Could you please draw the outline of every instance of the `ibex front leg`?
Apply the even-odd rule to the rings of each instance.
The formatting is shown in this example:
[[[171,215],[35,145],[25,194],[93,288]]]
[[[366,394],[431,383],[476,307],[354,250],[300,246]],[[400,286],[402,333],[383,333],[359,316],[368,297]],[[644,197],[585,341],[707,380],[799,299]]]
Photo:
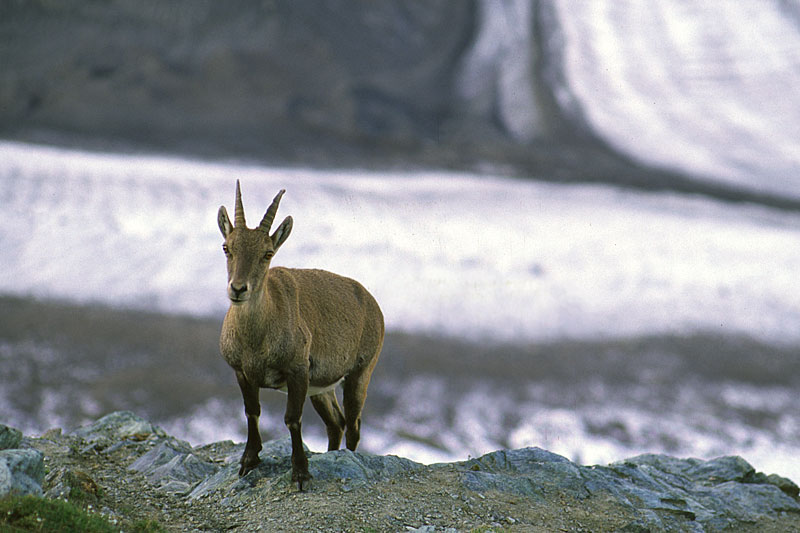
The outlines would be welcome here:
[[[308,388],[308,371],[296,371],[287,378],[287,389],[288,397],[285,418],[285,423],[290,432],[292,445],[292,481],[297,482],[299,491],[303,491],[307,487],[311,477],[308,471],[308,461],[303,446],[301,431],[301,425],[302,413]]]
[[[260,460],[258,455],[262,448],[262,443],[258,425],[258,421],[260,414],[259,391],[259,387],[249,382],[241,371],[236,371],[237,380],[241,390],[244,403],[248,427],[248,432],[246,446],[240,461],[241,466],[238,475],[241,477],[245,475],[259,464]]]

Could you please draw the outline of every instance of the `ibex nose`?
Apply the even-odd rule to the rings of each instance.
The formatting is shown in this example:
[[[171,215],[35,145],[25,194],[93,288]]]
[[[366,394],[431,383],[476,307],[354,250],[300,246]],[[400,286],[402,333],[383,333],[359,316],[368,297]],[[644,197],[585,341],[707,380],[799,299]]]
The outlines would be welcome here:
[[[238,285],[232,282],[229,287],[230,289],[230,294],[233,299],[241,299],[241,297],[247,290],[247,284]]]

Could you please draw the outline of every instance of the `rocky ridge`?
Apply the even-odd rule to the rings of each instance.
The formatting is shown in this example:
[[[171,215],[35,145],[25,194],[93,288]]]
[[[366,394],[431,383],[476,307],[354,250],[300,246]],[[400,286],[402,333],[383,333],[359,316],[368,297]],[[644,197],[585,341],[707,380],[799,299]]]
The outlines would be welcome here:
[[[298,493],[290,481],[289,437],[264,444],[259,467],[240,480],[236,472],[243,445],[227,441],[193,447],[129,412],[115,412],[69,434],[54,429],[39,437],[23,437],[19,431],[0,425],[0,497],[13,491],[78,501],[122,524],[131,519],[154,519],[171,531],[470,531],[479,530],[540,531],[800,531],[800,505],[797,485],[782,476],[758,473],[741,457],[723,457],[711,460],[681,459],[663,455],[644,455],[605,466],[583,466],[540,448],[496,451],[477,458],[454,463],[423,465],[404,458],[346,451],[309,454],[309,468],[314,480],[310,491]]]

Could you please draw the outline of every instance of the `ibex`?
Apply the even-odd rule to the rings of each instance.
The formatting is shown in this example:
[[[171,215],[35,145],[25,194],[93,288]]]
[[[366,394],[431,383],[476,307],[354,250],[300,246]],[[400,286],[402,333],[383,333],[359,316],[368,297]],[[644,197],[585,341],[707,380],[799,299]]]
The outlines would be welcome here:
[[[248,428],[247,441],[240,462],[239,476],[244,476],[260,463],[259,454],[262,447],[258,424],[260,413],[259,388],[277,389],[288,394],[284,421],[290,432],[292,448],[292,478],[301,492],[311,479],[301,437],[301,418],[306,397],[310,396],[312,405],[325,423],[328,437],[328,450],[338,450],[346,428],[346,448],[355,451],[360,439],[361,414],[372,372],[378,360],[384,337],[384,322],[382,312],[373,296],[357,281],[325,271],[276,267],[269,269],[271,259],[290,234],[293,222],[288,216],[270,236],[270,229],[285,189],[278,193],[256,229],[247,229],[239,184],[237,179],[234,225],[230,221],[224,205],[218,211],[218,224],[224,238],[223,249],[227,259],[229,309],[225,317],[220,338],[220,347],[223,358],[234,369],[243,398]],[[340,382],[343,387],[344,415],[338,403],[334,389]]]

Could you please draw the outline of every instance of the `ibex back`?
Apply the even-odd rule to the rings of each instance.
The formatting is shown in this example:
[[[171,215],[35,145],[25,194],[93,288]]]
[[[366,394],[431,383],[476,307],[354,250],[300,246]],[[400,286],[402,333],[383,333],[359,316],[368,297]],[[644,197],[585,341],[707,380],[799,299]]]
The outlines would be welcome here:
[[[356,450],[360,437],[361,413],[371,375],[379,357],[384,335],[384,322],[380,308],[370,293],[357,281],[325,271],[269,267],[272,257],[291,232],[292,218],[288,216],[270,236],[270,229],[284,190],[279,191],[257,229],[246,228],[240,188],[237,180],[234,225],[230,221],[225,206],[219,208],[218,223],[225,240],[223,247],[227,259],[229,308],[223,324],[220,340],[221,355],[234,370],[242,393],[248,427],[247,442],[241,460],[240,476],[244,476],[261,462],[258,455],[262,447],[258,424],[260,412],[259,388],[278,389],[288,394],[285,422],[290,432],[292,444],[292,478],[302,492],[311,478],[301,438],[301,417],[306,396],[310,396],[312,404],[326,425],[329,451],[338,449],[345,433],[347,449]],[[341,382],[343,387],[344,414],[339,406],[334,389]]]

